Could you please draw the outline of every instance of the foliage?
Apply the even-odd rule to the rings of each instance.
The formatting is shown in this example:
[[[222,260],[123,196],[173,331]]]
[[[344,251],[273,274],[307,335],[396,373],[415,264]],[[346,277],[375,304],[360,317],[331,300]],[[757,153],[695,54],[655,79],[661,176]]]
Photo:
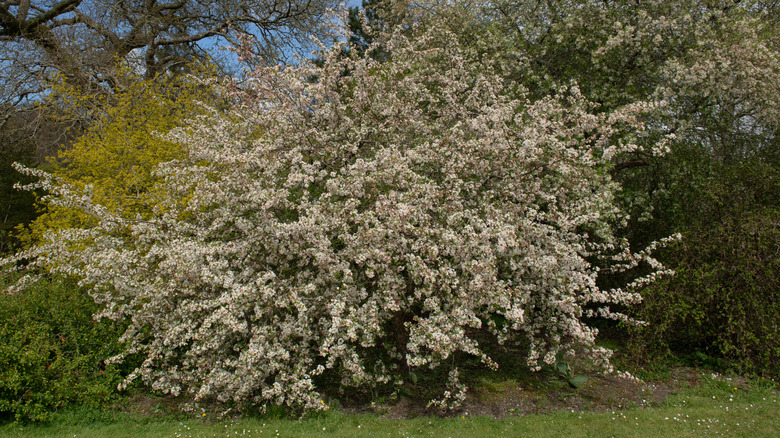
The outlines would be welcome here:
[[[780,371],[780,340],[778,326],[780,319],[780,299],[777,273],[780,268],[780,211],[776,208],[759,208],[713,220],[707,227],[697,228],[687,233],[682,241],[668,250],[671,254],[668,258],[675,261],[676,276],[653,285],[644,291],[645,301],[635,314],[648,321],[649,326],[634,334],[635,353],[655,355],[660,351],[661,356],[670,348],[677,352],[702,351],[714,356],[728,358],[734,367],[743,372],[766,374],[777,376]]]
[[[779,190],[778,130],[780,126],[780,56],[775,5],[747,2],[733,7],[719,2],[699,10],[703,15],[685,15],[677,20],[689,20],[692,31],[681,46],[687,49],[665,59],[658,72],[661,83],[654,87],[655,95],[670,102],[669,111],[660,113],[655,123],[664,129],[673,129],[677,140],[669,144],[672,152],[661,158],[633,157],[634,166],[625,166],[619,175],[635,220],[630,223],[627,234],[633,243],[647,242],[673,231],[682,231],[683,241],[658,257],[678,273],[676,277],[656,284],[642,292],[646,302],[634,315],[647,320],[650,326],[634,338],[636,348],[651,357],[670,348],[676,352],[700,351],[718,358],[725,358],[743,372],[778,373],[777,326],[779,319],[776,281],[778,237],[777,214],[780,205]]]
[[[584,375],[576,375],[571,367],[564,359],[563,354],[559,353],[556,358],[556,362],[554,364],[555,371],[573,388],[578,388],[585,384],[588,380],[588,377]]]
[[[377,44],[381,34],[396,26],[403,24],[409,11],[409,4],[403,1],[389,0],[363,0],[360,7],[349,7],[346,25],[350,34],[348,39],[349,45],[345,49],[356,51],[358,56],[369,56],[381,62],[387,58],[387,54],[381,44]]]
[[[758,318],[770,330],[777,322],[773,282],[756,273],[755,259],[772,267],[775,261],[768,255],[776,246],[774,216],[779,207],[777,185],[780,118],[780,33],[778,29],[780,13],[777,2],[684,0],[628,2],[494,0],[487,2],[455,2],[468,12],[451,11],[449,26],[481,56],[493,59],[494,68],[509,84],[520,83],[534,96],[547,96],[563,84],[577,83],[584,95],[600,105],[598,111],[609,111],[632,102],[657,101],[657,111],[644,114],[645,127],[634,140],[644,148],[615,156],[614,179],[621,184],[618,201],[630,215],[628,226],[620,231],[636,248],[679,231],[690,241],[658,256],[665,265],[679,272],[678,278],[657,284],[642,292],[647,304],[636,316],[651,323],[645,339],[687,350],[697,348],[738,360],[742,369],[769,371],[771,344],[733,338],[735,334],[748,329],[751,338],[765,331],[750,329]],[[654,155],[652,146],[664,137],[670,139],[666,153]],[[747,232],[767,237],[762,245],[752,244]],[[601,276],[602,287],[624,279]],[[756,300],[766,301],[760,309],[749,303]]]
[[[364,56],[365,51],[374,41],[374,37],[377,29],[382,25],[382,19],[380,18],[381,10],[387,2],[383,0],[363,0],[360,7],[350,7],[348,11],[347,26],[351,34],[349,40],[350,46],[358,50],[360,55]]]
[[[95,227],[65,229],[44,244],[9,259],[81,277],[97,301],[108,305],[101,315],[131,320],[124,337],[130,354],[141,353],[146,359],[126,380],[141,379],[155,389],[174,394],[189,391],[197,398],[239,403],[282,404],[305,409],[322,409],[322,389],[394,388],[410,375],[433,370],[449,375],[449,387],[435,405],[456,406],[465,396],[456,357],[472,357],[495,369],[489,346],[501,344],[524,345],[526,364],[535,369],[554,363],[559,352],[589,357],[609,371],[609,351],[594,345],[597,332],[583,321],[586,316],[632,321],[610,306],[636,303],[640,297],[631,290],[665,272],[647,251],[632,254],[611,228],[625,219],[616,206],[609,172],[612,156],[640,147],[630,141],[649,105],[637,104],[598,114],[574,85],[545,98],[529,101],[517,86],[506,91],[503,79],[439,25],[420,29],[410,25],[385,36],[381,44],[390,55],[384,64],[370,58],[346,57],[338,46],[327,52],[321,65],[258,68],[249,81],[254,92],[233,114],[207,113],[170,137],[184,145],[186,156],[158,166],[164,181],[155,187],[165,201],[150,216],[127,219],[79,188],[39,170],[27,169],[51,195],[48,202],[78,206],[93,216]],[[599,289],[595,262],[622,271],[646,262],[654,268],[649,275],[636,278],[623,288]],[[481,344],[477,332],[493,341]]]
[[[43,280],[33,287],[15,294],[0,295],[0,367],[0,413],[13,415],[17,420],[45,420],[50,418],[53,412],[70,403],[95,406],[103,406],[115,397],[122,376],[114,365],[103,365],[103,361],[121,351],[117,340],[124,329],[123,325],[112,321],[94,322],[92,315],[98,308],[90,298],[72,282],[57,279]]]
[[[158,178],[152,174],[158,163],[172,160],[183,156],[182,146],[163,138],[164,134],[201,112],[201,101],[216,103],[216,98],[208,82],[210,74],[208,68],[196,66],[192,75],[137,81],[114,95],[112,101],[95,105],[93,97],[63,83],[53,88],[57,95],[50,99],[68,102],[67,113],[82,113],[93,119],[89,130],[79,137],[72,146],[59,152],[48,164],[51,173],[63,182],[83,190],[88,187],[94,200],[113,213],[128,219],[149,218],[160,199],[154,188]],[[29,245],[42,241],[47,231],[95,225],[92,218],[79,209],[66,205],[44,204],[42,213],[20,237]]]
[[[36,217],[36,210],[34,206],[35,199],[32,193],[15,189],[14,185],[19,182],[20,176],[11,165],[15,162],[20,162],[30,166],[35,165],[34,149],[29,142],[23,142],[13,138],[0,128],[0,254],[11,252],[18,243],[12,235],[15,227],[28,224]],[[31,179],[27,179],[24,183],[31,183]]]

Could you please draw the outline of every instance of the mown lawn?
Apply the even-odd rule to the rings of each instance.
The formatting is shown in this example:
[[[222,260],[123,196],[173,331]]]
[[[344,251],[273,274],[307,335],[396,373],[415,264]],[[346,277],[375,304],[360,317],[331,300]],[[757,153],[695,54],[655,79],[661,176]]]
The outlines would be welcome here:
[[[199,418],[192,416],[177,419],[170,415],[155,417],[85,410],[58,413],[52,423],[28,425],[8,423],[0,427],[0,436],[7,437],[296,437],[311,436],[334,437],[487,437],[507,436],[550,437],[568,436],[573,437],[685,437],[716,436],[765,437],[780,436],[780,396],[775,382],[764,380],[737,383],[727,378],[705,374],[699,385],[672,395],[664,402],[656,406],[603,412],[583,412],[559,411],[547,414],[507,417],[498,420],[488,417],[472,417],[464,415],[453,418],[423,417],[394,420],[375,415],[343,413],[337,410],[313,415],[301,420],[255,417],[220,421],[211,417]]]

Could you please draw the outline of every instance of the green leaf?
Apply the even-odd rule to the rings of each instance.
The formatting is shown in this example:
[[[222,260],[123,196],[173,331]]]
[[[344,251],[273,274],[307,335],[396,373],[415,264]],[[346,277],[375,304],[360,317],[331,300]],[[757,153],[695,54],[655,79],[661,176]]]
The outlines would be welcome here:
[[[571,387],[576,388],[574,389],[579,388],[585,384],[588,380],[588,377],[583,375],[578,375],[580,376],[575,376],[569,379],[568,382],[569,383]]]

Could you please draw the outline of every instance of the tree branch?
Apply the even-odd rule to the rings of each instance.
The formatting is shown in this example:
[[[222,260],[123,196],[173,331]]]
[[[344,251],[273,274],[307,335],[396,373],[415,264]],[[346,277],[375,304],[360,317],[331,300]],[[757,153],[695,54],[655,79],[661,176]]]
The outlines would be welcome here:
[[[23,28],[29,30],[34,30],[39,26],[48,21],[58,16],[72,11],[81,4],[81,0],[64,0],[59,3],[47,11],[46,11],[27,22],[25,22]]]
[[[613,176],[619,173],[624,170],[639,167],[643,167],[649,164],[645,159],[635,159],[626,161],[616,164],[614,168],[610,172]]]

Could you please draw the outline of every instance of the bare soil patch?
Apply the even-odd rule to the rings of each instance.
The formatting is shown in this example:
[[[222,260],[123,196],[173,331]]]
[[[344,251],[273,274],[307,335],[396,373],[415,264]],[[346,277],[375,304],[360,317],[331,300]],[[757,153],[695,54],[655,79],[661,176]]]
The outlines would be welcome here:
[[[591,411],[605,411],[657,405],[663,402],[671,393],[698,385],[699,372],[690,368],[679,367],[671,370],[668,377],[662,380],[646,381],[634,380],[613,375],[592,374],[584,385],[579,388],[572,388],[564,381],[550,374],[540,376],[526,381],[504,380],[478,382],[470,388],[466,399],[461,407],[448,413],[425,407],[428,401],[411,397],[402,399],[394,403],[373,406],[370,410],[388,418],[397,419],[428,415],[459,416],[488,416],[499,419],[503,417],[545,413],[564,410],[576,412]],[[358,412],[367,410],[358,408],[353,410]]]

